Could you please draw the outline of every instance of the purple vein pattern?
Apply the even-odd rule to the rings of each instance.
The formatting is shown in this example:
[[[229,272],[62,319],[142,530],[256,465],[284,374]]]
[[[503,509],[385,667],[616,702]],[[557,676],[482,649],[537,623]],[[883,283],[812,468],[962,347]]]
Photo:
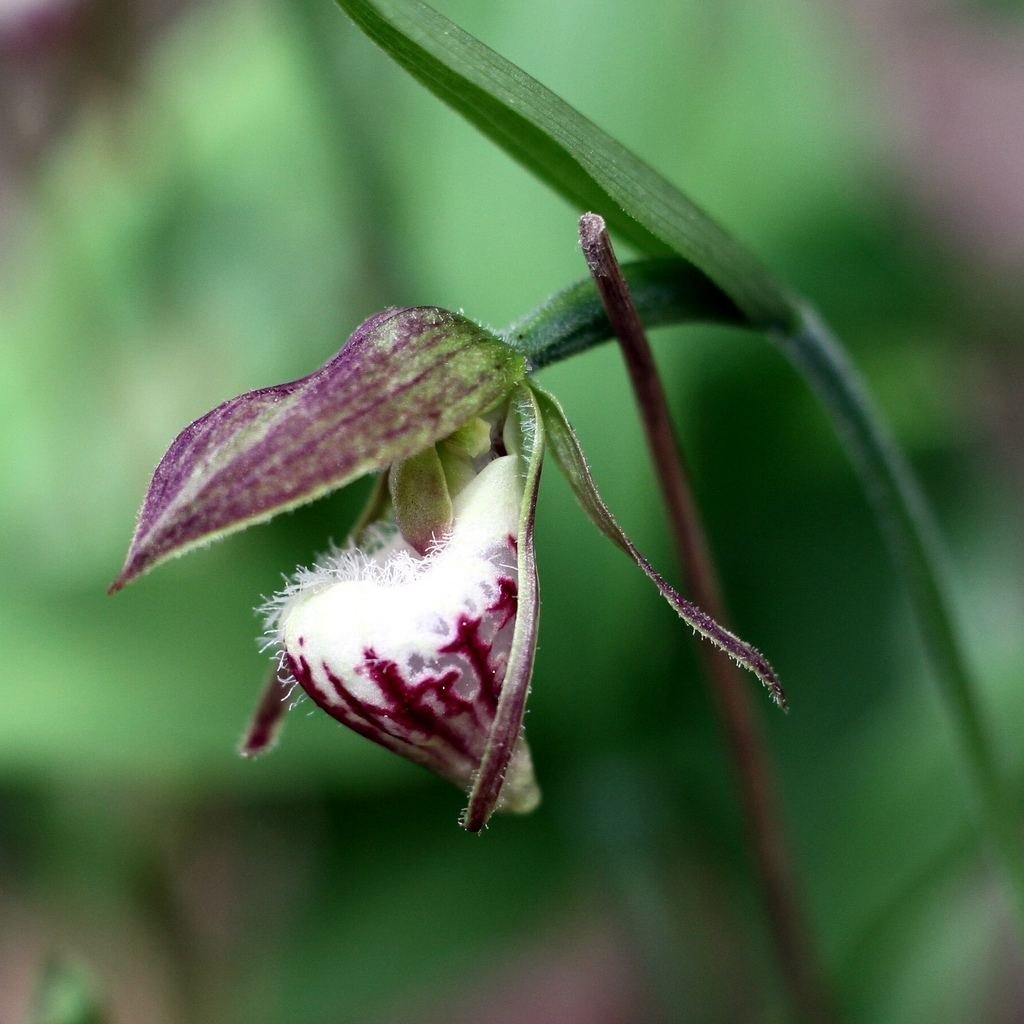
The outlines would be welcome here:
[[[463,316],[431,307],[386,310],[363,323],[334,358],[310,376],[233,398],[191,424],[175,440],[157,468],[149,488],[123,570],[110,589],[114,592],[161,561],[220,536],[311,500],[367,473],[408,457],[458,429],[463,423],[501,401],[525,374],[524,359]]]
[[[314,569],[300,571],[294,584],[267,605],[268,633],[280,652],[282,669],[327,713],[356,732],[469,790],[490,746],[509,681],[510,659],[520,611],[517,524],[523,481],[517,456],[503,456],[490,463],[456,500],[455,526],[444,543],[422,557],[391,527],[378,527],[377,543],[365,551],[349,547],[328,556]],[[501,761],[501,773],[491,803],[509,810],[531,810],[538,798],[527,748],[521,737],[520,713]]]

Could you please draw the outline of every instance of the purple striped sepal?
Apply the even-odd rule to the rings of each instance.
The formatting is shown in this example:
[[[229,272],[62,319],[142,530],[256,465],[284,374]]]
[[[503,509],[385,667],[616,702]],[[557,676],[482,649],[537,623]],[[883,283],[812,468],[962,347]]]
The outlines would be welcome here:
[[[183,430],[159,463],[147,493],[123,569],[110,588],[113,593],[163,561],[331,492],[366,474],[383,470],[426,449],[484,412],[503,403],[526,374],[525,359],[467,318],[435,307],[388,309],[362,323],[337,355],[316,372],[295,381],[246,393],[219,406]]]

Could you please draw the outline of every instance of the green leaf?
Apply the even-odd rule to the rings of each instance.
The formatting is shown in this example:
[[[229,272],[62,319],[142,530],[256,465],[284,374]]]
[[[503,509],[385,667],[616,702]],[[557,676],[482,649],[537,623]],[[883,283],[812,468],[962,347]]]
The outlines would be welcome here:
[[[676,252],[695,265],[739,307],[754,326],[785,328],[795,321],[795,307],[764,267],[664,177],[540,83],[420,0],[338,0],[339,4],[368,35],[413,76],[577,208],[598,212],[621,236],[652,256]]]
[[[927,654],[938,679],[957,736],[967,772],[972,779],[986,828],[1012,882],[1020,917],[1024,923],[1024,871],[1014,824],[1015,815],[1007,797],[995,751],[963,650],[945,576],[943,555],[932,515],[909,466],[893,442],[860,377],[836,339],[812,309],[803,308],[800,329],[770,335],[819,398],[859,475],[898,569],[907,586]],[[504,337],[542,364],[611,339],[611,325],[595,309],[596,290],[589,278],[568,288],[505,331]],[[639,283],[633,294],[641,320],[650,325],[711,319],[690,294],[686,264],[678,262],[680,292],[672,296],[672,274],[666,263],[656,269],[662,287],[648,287],[653,264],[646,261],[622,265],[628,284]],[[550,445],[557,454],[556,431],[549,424]]]
[[[652,256],[674,251],[700,271],[740,309],[751,326],[767,329],[819,396],[855,464],[908,587],[924,641],[959,736],[967,768],[974,781],[989,833],[1013,881],[1020,920],[1024,927],[1024,865],[1001,775],[961,646],[927,506],[906,463],[892,443],[859,378],[823,322],[802,301],[785,293],[758,263],[669,182],[541,84],[419,0],[337,0],[355,22],[399,64],[576,207],[601,214],[616,232]],[[541,350],[558,359],[601,339],[580,333],[558,350],[557,341],[533,339],[518,326],[521,351]],[[554,318],[539,317],[538,324],[568,324],[563,307]]]
[[[1018,816],[1010,799],[963,646],[947,580],[945,557],[930,507],[906,461],[894,443],[864,383],[826,324],[809,306],[802,310],[799,329],[775,336],[777,344],[802,375],[824,406],[858,473],[910,597],[926,653],[939,682],[987,830],[1013,888],[1019,922],[1024,930],[1024,868],[1016,822]]]

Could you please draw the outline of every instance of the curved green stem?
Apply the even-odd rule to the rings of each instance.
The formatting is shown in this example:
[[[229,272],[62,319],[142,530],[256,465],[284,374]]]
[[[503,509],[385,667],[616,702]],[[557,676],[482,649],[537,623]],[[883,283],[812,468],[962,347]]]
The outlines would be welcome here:
[[[906,581],[924,645],[941,686],[988,833],[1013,889],[1019,923],[1024,933],[1024,868],[1012,804],[1008,798],[962,647],[946,582],[945,562],[928,506],[905,460],[895,446],[860,377],[827,326],[810,307],[802,307],[795,330],[768,334],[811,386],[824,407],[858,471],[896,563]],[[507,329],[503,338],[527,356],[533,368],[540,368],[615,337],[595,285],[587,279],[564,290]],[[657,259],[624,264],[622,269],[643,322],[649,326],[695,322],[750,326],[740,312],[681,260]]]
[[[593,278],[586,278],[562,290],[502,332],[502,338],[528,357],[532,369],[538,369],[586,350],[615,336]],[[716,323],[745,327],[749,323],[738,308],[702,274],[690,264],[675,257],[631,262],[621,266],[638,311],[647,327],[691,322]]]
[[[931,512],[910,468],[890,436],[861,379],[830,329],[812,309],[804,308],[797,332],[773,336],[780,348],[810,384],[830,416],[858,472],[907,587],[929,659],[941,685],[990,837],[1013,886],[1018,916],[1024,928],[1024,869],[1013,807],[1009,800],[963,648],[948,588],[946,561]]]

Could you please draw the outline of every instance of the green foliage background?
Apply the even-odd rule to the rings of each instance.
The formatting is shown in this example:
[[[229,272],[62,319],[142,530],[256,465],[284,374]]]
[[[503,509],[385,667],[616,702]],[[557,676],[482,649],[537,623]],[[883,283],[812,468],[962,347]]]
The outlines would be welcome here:
[[[678,1020],[785,1020],[728,772],[688,634],[640,575],[589,526],[550,466],[538,510],[543,630],[528,727],[547,801],[532,819],[498,819],[480,840],[456,829],[459,794],[304,708],[293,713],[276,754],[252,765],[232,754],[264,672],[251,608],[295,565],[344,534],[363,493],[358,487],[164,568],[113,601],[106,598],[155,460],[185,424],[231,394],[305,374],[332,354],[361,319],[385,305],[441,304],[500,328],[583,271],[572,210],[391,65],[326,2],[199,4],[176,21],[149,52],[128,95],[85,109],[38,170],[0,284],[4,364],[0,524],[4,587],[0,697],[0,949],[29,934],[40,967],[53,946],[81,954],[126,1020],[212,1020],[250,1024],[453,1019],[534,952],[607,928],[634,968],[640,1008],[659,990],[667,950]],[[1019,965],[998,881],[980,853],[948,726],[926,671],[905,602],[851,471],[815,404],[779,354],[739,331],[659,330],[654,339],[740,632],[768,653],[788,686],[792,715],[761,709],[777,757],[810,919],[851,1021],[992,1020]],[[443,11],[544,82],[682,186],[824,312],[853,351],[939,509],[972,653],[1003,751],[1021,782],[1016,726],[1024,712],[1018,496],[989,446],[980,354],[969,344],[980,298],[953,254],[936,246],[892,187],[874,90],[833,16],[796,0],[715,4],[638,0],[628,16],[607,0],[491,5],[448,0]],[[618,354],[610,346],[543,372],[577,426],[607,500],[655,564],[670,570],[673,558]]]

